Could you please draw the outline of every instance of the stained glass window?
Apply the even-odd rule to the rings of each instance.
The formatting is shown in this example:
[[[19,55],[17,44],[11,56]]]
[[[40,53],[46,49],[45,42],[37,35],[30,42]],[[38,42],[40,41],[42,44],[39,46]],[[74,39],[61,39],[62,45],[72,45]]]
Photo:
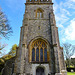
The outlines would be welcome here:
[[[35,61],[35,49],[33,47],[32,52],[32,61]]]
[[[41,47],[40,52],[40,61],[43,61],[43,49]]]
[[[47,62],[47,48],[46,43],[41,40],[39,40],[35,41],[32,45],[33,49],[32,47],[32,63],[33,61],[38,62]]]
[[[36,52],[36,61],[39,61],[39,49],[37,47]]]
[[[38,0],[34,0],[36,1]]]
[[[45,47],[44,52],[45,61],[47,61],[47,49]]]

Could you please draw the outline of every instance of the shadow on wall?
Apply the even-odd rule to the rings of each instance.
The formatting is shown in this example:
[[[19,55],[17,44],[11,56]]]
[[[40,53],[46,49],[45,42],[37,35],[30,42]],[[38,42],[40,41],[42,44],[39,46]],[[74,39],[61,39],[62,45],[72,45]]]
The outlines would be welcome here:
[[[1,72],[1,75],[12,75],[14,70],[14,65],[15,57],[12,58],[6,62],[4,67]]]

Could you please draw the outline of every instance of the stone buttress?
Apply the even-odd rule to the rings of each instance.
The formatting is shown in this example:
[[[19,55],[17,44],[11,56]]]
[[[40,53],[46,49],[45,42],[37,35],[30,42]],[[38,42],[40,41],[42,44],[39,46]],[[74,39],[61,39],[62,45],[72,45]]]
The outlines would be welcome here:
[[[20,39],[19,48],[17,50],[15,62],[15,66],[13,75],[67,75],[65,66],[63,52],[63,48],[60,47],[59,39],[58,34],[58,27],[56,27],[55,16],[53,10],[53,5],[52,0],[27,0],[25,4],[25,12],[23,22],[23,24],[21,28]]]

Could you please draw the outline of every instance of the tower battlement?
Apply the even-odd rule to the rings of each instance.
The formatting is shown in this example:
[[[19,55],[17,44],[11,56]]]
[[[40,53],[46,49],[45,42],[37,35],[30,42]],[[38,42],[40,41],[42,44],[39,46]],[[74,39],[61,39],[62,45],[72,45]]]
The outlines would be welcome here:
[[[58,34],[58,28],[56,27],[55,16],[53,10],[53,5],[52,0],[26,0],[25,6],[26,4],[25,10],[23,22],[23,24],[21,28],[20,37],[20,41],[18,49],[17,49],[15,61],[14,65],[16,65],[11,69],[13,70],[14,68],[14,72],[12,72],[12,75],[67,75],[64,61],[63,51],[61,47],[60,46]],[[11,75],[9,74],[8,74],[6,75]],[[9,71],[9,68],[8,69]]]
[[[34,4],[32,3],[37,4],[35,3],[40,4],[44,4],[42,3],[46,4],[44,3],[49,4],[53,3],[52,2],[52,0],[26,0],[26,4],[29,3],[30,4]]]

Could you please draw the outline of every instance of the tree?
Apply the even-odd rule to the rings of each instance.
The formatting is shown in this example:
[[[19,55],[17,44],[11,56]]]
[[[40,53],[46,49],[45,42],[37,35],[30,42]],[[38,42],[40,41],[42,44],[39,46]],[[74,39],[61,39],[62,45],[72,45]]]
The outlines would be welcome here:
[[[3,49],[8,45],[6,44],[2,44],[0,41],[0,57],[4,55],[5,53],[5,51]],[[0,39],[1,41],[1,37]]]
[[[75,69],[75,58],[71,58],[71,63],[74,67]]]
[[[14,57],[16,55],[16,51],[18,46],[15,44],[12,46],[10,53],[9,51],[9,55],[10,57]]]
[[[1,44],[0,42],[0,57],[3,56],[3,54],[5,53],[4,51],[2,55],[2,52],[1,52],[6,46],[6,44]]]
[[[64,57],[66,60],[66,64],[69,68],[70,66],[70,59],[73,54],[74,54],[75,50],[75,46],[71,44],[67,43],[63,43],[63,45]]]
[[[12,34],[12,30],[8,22],[8,20],[6,16],[1,10],[1,7],[0,10],[0,41],[2,36],[3,37],[7,38],[10,34],[11,32]],[[1,55],[1,51],[7,46],[5,44],[1,44],[1,41],[0,43],[0,57]]]
[[[5,49],[5,44],[2,45],[0,42],[0,49],[1,51],[4,47]]]
[[[10,59],[16,55],[17,46],[18,45],[14,44],[11,49],[11,51],[7,54],[0,58],[0,64],[2,64],[6,62],[6,61]]]
[[[12,30],[8,22],[8,20],[5,15],[1,10],[1,7],[0,10],[0,35],[4,37],[10,36],[8,35],[13,32],[12,31]]]

